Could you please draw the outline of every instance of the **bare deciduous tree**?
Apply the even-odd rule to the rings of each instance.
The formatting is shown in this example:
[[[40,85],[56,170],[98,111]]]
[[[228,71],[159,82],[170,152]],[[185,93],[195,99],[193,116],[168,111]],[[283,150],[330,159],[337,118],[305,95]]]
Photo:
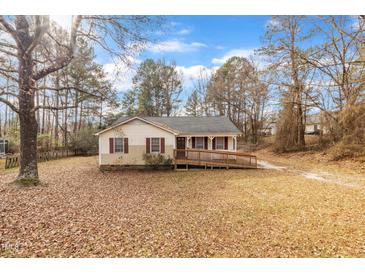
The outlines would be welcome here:
[[[263,109],[267,100],[267,87],[259,80],[259,74],[253,62],[241,57],[232,57],[221,67],[213,75],[208,87],[208,98],[209,102],[216,114],[228,116],[234,124],[239,128],[243,130],[246,141],[257,143],[259,134],[259,130],[262,126],[262,119]]]
[[[1,87],[0,102],[7,104],[11,109],[19,115],[20,127],[20,166],[18,181],[28,182],[38,184],[37,151],[37,131],[38,127],[36,117],[37,110],[44,108],[55,110],[59,108],[42,105],[35,106],[35,97],[38,86],[42,79],[67,67],[78,54],[79,45],[83,40],[92,43],[105,50],[113,56],[123,62],[128,63],[130,54],[141,49],[148,41],[148,36],[145,31],[154,24],[150,17],[142,16],[73,16],[70,30],[64,40],[50,30],[49,16],[0,16],[0,42],[1,64],[0,75],[17,83],[19,89],[12,92],[6,91]],[[50,44],[57,44],[57,51],[53,51],[46,46]],[[12,99],[6,99],[7,94]]]

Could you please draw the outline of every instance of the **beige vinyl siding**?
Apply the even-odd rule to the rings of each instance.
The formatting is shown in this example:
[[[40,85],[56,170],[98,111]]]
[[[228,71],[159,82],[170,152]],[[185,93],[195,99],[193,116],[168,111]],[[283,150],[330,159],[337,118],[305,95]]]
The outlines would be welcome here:
[[[175,144],[175,135],[169,132],[139,120],[136,119],[132,121],[110,130],[104,132],[99,135],[99,165],[144,165],[143,155],[146,151],[146,138],[151,138],[155,137],[160,138],[165,138],[165,155],[173,158],[173,151]],[[124,137],[128,138],[129,147],[129,151],[127,154],[123,153],[109,153],[109,138],[117,138],[119,137]]]
[[[319,124],[308,124],[310,125],[306,125],[305,128],[305,133],[313,133],[321,129]]]

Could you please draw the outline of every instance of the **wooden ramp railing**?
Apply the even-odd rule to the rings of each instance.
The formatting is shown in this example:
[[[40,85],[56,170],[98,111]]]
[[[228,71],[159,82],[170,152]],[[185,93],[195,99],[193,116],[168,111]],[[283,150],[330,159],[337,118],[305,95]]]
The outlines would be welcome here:
[[[191,149],[174,149],[174,160],[175,170],[177,167],[177,165],[184,165],[188,168],[189,165],[198,166],[211,167],[211,168],[215,167],[236,168],[257,168],[257,160],[256,156],[245,153],[232,151],[213,150]]]

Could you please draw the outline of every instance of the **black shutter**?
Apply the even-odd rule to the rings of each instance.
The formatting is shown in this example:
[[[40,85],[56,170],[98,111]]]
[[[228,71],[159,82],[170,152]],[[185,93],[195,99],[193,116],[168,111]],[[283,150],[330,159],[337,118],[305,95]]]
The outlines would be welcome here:
[[[124,153],[127,154],[128,154],[129,151],[128,138],[124,138]]]
[[[149,154],[150,152],[150,138],[146,138],[146,154]]]
[[[164,154],[165,152],[165,138],[161,138],[160,141],[161,148],[160,149],[161,154]]]
[[[114,153],[114,138],[109,138],[109,152],[110,154]]]

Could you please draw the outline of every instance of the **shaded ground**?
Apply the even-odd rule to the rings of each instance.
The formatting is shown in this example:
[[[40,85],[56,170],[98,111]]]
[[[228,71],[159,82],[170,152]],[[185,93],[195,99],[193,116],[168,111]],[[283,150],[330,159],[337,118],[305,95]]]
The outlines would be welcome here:
[[[95,157],[63,159],[40,164],[41,179],[47,186],[20,189],[7,184],[17,176],[14,170],[0,175],[0,256],[35,257],[176,257],[329,257],[348,256],[365,257],[365,188],[351,188],[337,184],[328,184],[293,173],[280,170],[218,170],[178,172],[172,171],[136,171],[103,173],[98,170]]]

